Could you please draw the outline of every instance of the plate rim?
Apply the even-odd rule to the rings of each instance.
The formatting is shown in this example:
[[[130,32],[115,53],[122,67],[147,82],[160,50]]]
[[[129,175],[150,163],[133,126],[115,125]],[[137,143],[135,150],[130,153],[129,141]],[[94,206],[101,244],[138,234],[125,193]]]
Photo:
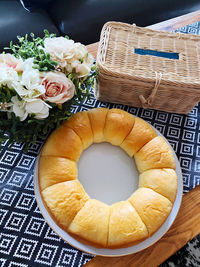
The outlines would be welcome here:
[[[38,178],[38,165],[41,152],[39,154],[36,159],[34,170],[33,180],[34,184],[34,192],[37,204],[42,215],[46,222],[49,226],[60,238],[73,247],[86,253],[94,255],[109,257],[124,256],[136,253],[141,251],[151,246],[160,240],[166,233],[170,228],[174,222],[180,209],[181,204],[182,200],[183,190],[183,181],[182,170],[179,161],[175,152],[169,142],[156,128],[146,121],[151,127],[153,127],[156,132],[159,136],[162,136],[171,148],[175,159],[176,164],[176,168],[175,170],[178,178],[176,198],[171,211],[164,223],[161,226],[153,235],[147,238],[138,244],[127,247],[121,248],[112,249],[106,248],[98,248],[81,242],[76,239],[69,234],[56,224],[56,223],[46,208],[43,202],[42,197],[40,193]]]

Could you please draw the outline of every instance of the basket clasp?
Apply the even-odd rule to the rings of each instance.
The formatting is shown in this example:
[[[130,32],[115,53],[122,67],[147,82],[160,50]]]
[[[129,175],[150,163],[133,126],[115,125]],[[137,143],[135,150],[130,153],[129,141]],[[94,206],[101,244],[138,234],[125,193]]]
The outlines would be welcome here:
[[[141,102],[143,108],[150,108],[152,104],[158,89],[161,82],[162,77],[162,73],[160,72],[155,72],[156,78],[155,84],[153,89],[151,93],[147,99],[142,95],[139,95],[139,98]]]

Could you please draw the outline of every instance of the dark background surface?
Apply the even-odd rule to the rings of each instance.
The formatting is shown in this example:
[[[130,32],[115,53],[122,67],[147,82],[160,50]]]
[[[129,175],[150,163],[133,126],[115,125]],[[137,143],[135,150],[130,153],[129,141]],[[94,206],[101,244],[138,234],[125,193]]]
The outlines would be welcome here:
[[[200,9],[200,0],[113,0],[29,0],[0,0],[0,50],[9,45],[10,40],[16,41],[16,36],[18,35],[22,36],[32,32],[37,36],[43,36],[43,29],[48,29],[52,33],[57,33],[57,35],[69,35],[73,40],[87,44],[99,41],[100,32],[104,23],[112,20],[130,23],[134,23],[139,26],[147,26]]]

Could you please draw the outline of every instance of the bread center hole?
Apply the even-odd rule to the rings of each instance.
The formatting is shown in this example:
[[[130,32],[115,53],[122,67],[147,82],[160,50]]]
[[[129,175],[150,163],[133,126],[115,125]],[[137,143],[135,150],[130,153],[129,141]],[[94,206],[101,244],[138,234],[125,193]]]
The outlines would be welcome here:
[[[79,180],[90,197],[102,201],[107,204],[112,204],[116,202],[128,199],[133,192],[138,188],[138,172],[135,163],[134,159],[129,157],[120,147],[114,146],[108,143],[102,143],[98,144],[94,144],[84,151],[81,156],[78,163],[78,178]]]

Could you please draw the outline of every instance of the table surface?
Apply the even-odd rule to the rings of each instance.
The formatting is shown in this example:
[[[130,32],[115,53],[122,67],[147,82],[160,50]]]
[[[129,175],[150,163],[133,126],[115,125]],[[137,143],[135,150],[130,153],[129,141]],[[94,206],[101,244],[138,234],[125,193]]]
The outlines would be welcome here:
[[[39,139],[25,154],[23,151],[23,144],[19,144],[15,143],[9,151],[7,142],[4,143],[0,152],[0,266],[18,266],[22,267],[31,266],[60,266],[78,267],[82,266],[87,262],[87,266],[117,266],[121,267],[126,266],[154,266],[158,265],[165,260],[193,237],[199,233],[200,229],[200,188],[196,185],[200,184],[200,135],[198,122],[200,119],[200,105],[195,106],[193,110],[187,115],[170,114],[170,113],[152,110],[145,110],[141,108],[137,108],[114,104],[101,102],[95,99],[91,89],[91,99],[77,106],[74,106],[74,112],[85,110],[95,107],[121,108],[148,121],[164,135],[173,147],[178,157],[183,171],[184,185],[184,193],[191,191],[184,195],[180,212],[175,222],[172,227],[168,232],[159,242],[142,252],[124,257],[112,258],[95,257],[95,258],[72,247],[55,234],[46,223],[39,210],[34,196],[33,179],[33,172],[34,164],[43,144]],[[152,29],[170,30],[171,31],[200,20],[200,11],[151,26]],[[96,43],[88,46],[89,51],[96,55],[98,44]]]

